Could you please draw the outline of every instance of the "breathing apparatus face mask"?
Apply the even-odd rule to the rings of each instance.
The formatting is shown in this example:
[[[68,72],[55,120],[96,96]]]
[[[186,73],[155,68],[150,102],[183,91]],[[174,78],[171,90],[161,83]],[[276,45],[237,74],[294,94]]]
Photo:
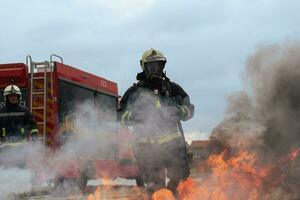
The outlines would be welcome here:
[[[165,62],[159,61],[155,61],[153,62],[149,62],[145,63],[145,71],[146,75],[149,79],[153,81],[157,80],[161,80],[162,79],[163,71],[165,64]]]

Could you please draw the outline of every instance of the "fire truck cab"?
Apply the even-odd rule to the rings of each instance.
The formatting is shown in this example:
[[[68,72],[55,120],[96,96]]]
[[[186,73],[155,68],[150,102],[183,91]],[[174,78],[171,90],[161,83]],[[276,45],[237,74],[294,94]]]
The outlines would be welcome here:
[[[77,144],[89,138],[93,141],[93,145],[100,147],[95,155],[90,155],[85,152],[83,153],[79,150],[91,148],[88,142],[72,155],[63,155],[66,157],[55,164],[56,174],[54,183],[58,184],[67,179],[78,179],[81,185],[85,186],[88,179],[99,178],[103,177],[110,178],[120,177],[125,178],[136,179],[139,186],[142,185],[137,166],[132,162],[131,135],[124,127],[120,127],[117,122],[118,94],[118,88],[116,83],[95,75],[70,66],[63,63],[63,59],[59,56],[52,54],[49,61],[39,62],[32,61],[31,56],[27,56],[26,63],[20,63],[0,64],[0,93],[2,94],[5,87],[10,84],[15,84],[20,87],[22,94],[21,104],[29,109],[33,114],[39,130],[41,139],[46,151],[42,152],[47,158],[50,151],[53,155],[72,147],[72,141]],[[5,102],[2,95],[0,95],[0,102],[3,107]],[[94,123],[90,122],[94,119]]]

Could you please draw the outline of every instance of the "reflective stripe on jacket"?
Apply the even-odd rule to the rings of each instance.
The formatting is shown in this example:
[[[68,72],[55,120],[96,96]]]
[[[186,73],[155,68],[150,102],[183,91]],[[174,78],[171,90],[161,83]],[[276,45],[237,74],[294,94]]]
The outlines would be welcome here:
[[[15,105],[7,104],[9,105],[6,105],[0,109],[0,121],[1,135],[0,140],[4,140],[10,137],[16,137],[22,139],[23,139],[29,136],[30,132],[34,133],[38,133],[36,122],[34,121],[32,113],[30,113],[28,109],[22,106],[18,105],[19,104]]]
[[[137,143],[153,144],[157,143],[159,144],[163,144],[171,141],[175,139],[181,138],[181,137],[180,133],[175,133],[171,134],[167,134],[151,138],[149,137],[141,137],[137,138]]]

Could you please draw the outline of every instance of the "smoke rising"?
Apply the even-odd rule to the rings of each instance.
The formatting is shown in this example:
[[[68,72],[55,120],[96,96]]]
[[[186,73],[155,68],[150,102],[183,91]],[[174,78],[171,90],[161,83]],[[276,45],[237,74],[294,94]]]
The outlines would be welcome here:
[[[59,187],[48,191],[53,195],[60,196],[68,194],[76,194],[80,193],[80,183],[71,178],[81,178],[81,175],[69,175],[70,180],[62,180],[63,176],[73,169],[79,172],[84,172],[88,179],[96,179],[100,178],[91,167],[93,165],[92,161],[99,160],[118,160],[118,126],[116,113],[109,109],[101,109],[95,108],[94,104],[88,100],[77,105],[75,109],[65,119],[61,126],[60,134],[58,138],[61,145],[59,149],[53,152],[47,148],[45,152],[44,146],[39,142],[33,143],[22,143],[17,147],[11,147],[1,144],[0,161],[0,199],[6,199],[14,193],[28,192],[36,186],[60,184]]]
[[[30,170],[26,169],[22,169],[14,167],[6,169],[6,168],[1,167],[0,170],[0,185],[1,183],[0,190],[0,199],[2,200],[13,199],[12,193],[19,193],[24,192],[30,189],[31,185],[30,186],[30,181],[32,176],[32,172]]]
[[[300,128],[299,122],[300,114],[300,42],[290,41],[286,43],[264,46],[260,46],[256,52],[248,58],[244,75],[244,79],[246,91],[237,92],[231,95],[228,99],[228,105],[225,119],[212,131],[211,138],[220,140],[229,147],[233,149],[247,149],[253,151],[258,152],[264,164],[272,162],[273,166],[277,166],[279,172],[285,175],[285,182],[281,187],[280,198],[288,199],[285,187],[298,188],[300,184],[299,182],[300,170],[300,160],[298,155],[292,165],[282,170],[282,158],[290,153],[292,149],[296,149],[300,147],[300,136],[299,132]]]
[[[40,143],[32,143],[31,145],[27,145],[24,141],[24,143],[19,143],[15,146],[11,146],[5,143],[1,143],[0,156],[0,199],[14,199],[13,195],[22,192],[29,191],[32,185],[35,175],[33,168],[28,167],[33,165],[33,161],[37,160],[39,154],[42,150]]]
[[[262,48],[248,60],[247,73],[249,78],[248,81],[252,87],[255,100],[260,117],[261,122],[267,129],[264,133],[264,141],[267,146],[279,153],[286,153],[293,145],[297,147],[300,145],[299,127],[300,105],[300,59],[299,55],[300,51],[300,42],[292,43],[278,45],[274,45]]]
[[[96,109],[90,101],[87,101],[82,104],[77,106],[76,110],[68,116],[66,120],[69,127],[62,133],[61,138],[63,140],[67,140],[62,142],[64,144],[61,149],[60,153],[65,155],[82,156],[86,156],[91,158],[106,159],[116,159],[117,155],[118,141],[118,125],[116,119],[116,114],[111,111],[107,110],[104,111],[99,109]]]
[[[236,133],[242,138],[254,138],[253,142],[259,144],[263,143],[273,150],[278,151],[288,150],[292,145],[299,146],[299,136],[298,131],[299,129],[298,120],[300,116],[299,110],[300,102],[300,46],[299,42],[290,42],[286,44],[280,44],[260,47],[256,53],[248,58],[245,75],[244,74],[247,91],[238,92],[232,95],[228,99],[229,103],[224,121],[220,125],[214,129],[212,136],[223,138],[240,138],[232,135]]]
[[[262,135],[266,128],[257,120],[258,115],[256,110],[253,104],[253,100],[248,96],[246,92],[237,92],[228,97],[228,101],[229,103],[226,112],[227,115],[223,122],[222,122],[214,129],[210,138],[213,139],[217,139],[221,141],[227,145],[231,147],[238,148],[249,148],[253,146],[257,146],[263,143],[262,139]]]

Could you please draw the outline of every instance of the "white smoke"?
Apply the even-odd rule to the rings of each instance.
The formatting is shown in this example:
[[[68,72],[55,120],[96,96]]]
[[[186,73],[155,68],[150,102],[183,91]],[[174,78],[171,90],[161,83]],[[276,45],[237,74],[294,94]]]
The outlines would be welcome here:
[[[86,101],[76,107],[71,116],[67,117],[69,127],[65,133],[59,136],[59,140],[63,143],[56,151],[43,147],[42,142],[30,143],[23,142],[20,146],[16,147],[1,146],[0,159],[0,200],[4,199],[13,193],[28,192],[36,186],[44,186],[64,176],[64,170],[74,167],[83,171],[87,166],[91,164],[90,161],[97,160],[118,160],[118,125],[116,117],[116,113],[108,110],[103,111],[95,108],[90,101]],[[61,193],[74,193],[74,188],[69,187],[53,192],[59,195],[64,195]],[[94,179],[101,178],[94,175]],[[78,192],[78,187],[75,188]]]
[[[6,169],[6,168],[1,167],[0,170],[0,199],[2,200],[6,200],[12,198],[13,198],[13,193],[21,193],[27,191],[31,188],[31,183],[32,171],[31,171],[27,169],[22,169],[14,167]]]
[[[87,101],[86,102],[78,106],[74,113],[72,113],[72,125],[71,132],[66,133],[67,135],[63,136],[67,139],[65,144],[62,147],[60,153],[61,155],[70,156],[86,156],[91,158],[104,159],[117,159],[118,135],[118,124],[116,120],[116,115],[109,111],[104,111],[96,109],[91,102]]]
[[[34,181],[35,175],[34,169],[28,166],[33,166],[33,161],[37,161],[34,158],[40,153],[42,152],[41,145],[38,143],[36,143],[29,145],[25,143],[21,143],[17,146],[12,147],[4,143],[1,144],[0,161],[0,198],[1,200],[13,198],[13,195],[27,191],[31,189],[33,181]]]

